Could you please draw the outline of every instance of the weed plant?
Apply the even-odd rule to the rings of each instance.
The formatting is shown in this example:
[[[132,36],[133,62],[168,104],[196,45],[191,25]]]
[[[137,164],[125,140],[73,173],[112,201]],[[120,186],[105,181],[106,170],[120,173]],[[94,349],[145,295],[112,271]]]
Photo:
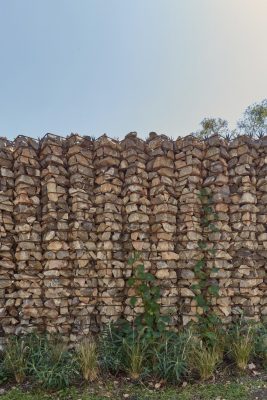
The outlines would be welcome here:
[[[85,338],[81,343],[79,343],[76,349],[76,354],[79,368],[85,381],[93,382],[97,379],[99,372],[98,359],[97,346],[96,342],[94,338],[90,336]]]
[[[33,378],[36,381],[45,388],[54,389],[60,389],[68,386],[72,382],[78,374],[78,367],[74,356],[67,348],[66,344],[58,337],[53,337],[49,339],[46,336],[30,335],[28,339],[30,352],[29,353],[28,367],[30,374]]]
[[[19,384],[23,383],[27,375],[27,362],[28,358],[29,348],[26,341],[24,337],[10,336],[7,341],[4,354],[3,367],[7,374],[11,375],[15,380]]]
[[[246,325],[241,321],[233,326],[229,331],[229,353],[230,357],[235,363],[238,368],[243,371],[246,369],[253,356],[254,349],[254,345],[255,331],[252,325]]]

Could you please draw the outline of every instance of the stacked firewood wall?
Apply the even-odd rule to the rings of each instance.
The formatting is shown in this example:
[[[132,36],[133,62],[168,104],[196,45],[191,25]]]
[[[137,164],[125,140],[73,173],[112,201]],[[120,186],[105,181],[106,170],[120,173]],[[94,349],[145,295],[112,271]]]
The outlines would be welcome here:
[[[18,308],[16,302],[16,296],[14,283],[15,265],[14,248],[15,244],[14,225],[14,181],[13,158],[13,144],[6,139],[0,137],[0,334],[8,334],[16,332],[16,327],[19,321]]]
[[[196,302],[194,298],[195,294],[191,287],[193,284],[197,284],[197,280],[194,272],[194,268],[196,264],[203,256],[201,249],[199,247],[199,242],[203,239],[201,223],[202,209],[201,199],[199,197],[203,182],[203,167],[204,143],[190,136],[186,139],[177,139],[175,149],[175,166],[177,178],[176,189],[176,194],[178,201],[176,253],[180,256],[177,263],[178,273],[178,314],[183,324],[186,324],[192,320],[195,320],[197,314],[201,313],[200,308],[198,311]]]
[[[69,205],[70,209],[69,226],[69,235],[70,257],[72,268],[72,277],[71,281],[72,295],[71,315],[73,320],[73,337],[85,335],[92,331],[97,330],[97,312],[96,307],[97,303],[98,289],[96,270],[96,247],[95,216],[94,197],[93,193],[94,187],[93,148],[93,141],[89,138],[84,138],[77,135],[73,135],[68,138],[68,147],[67,156],[70,186],[69,187]]]
[[[242,136],[228,142],[216,135],[204,140],[191,136],[174,140],[152,132],[146,141],[138,138],[136,133],[131,133],[121,140],[114,140],[103,134],[98,140],[73,134],[66,139],[49,133],[41,141],[19,135],[13,142],[0,138],[0,335],[38,330],[67,335],[74,341],[91,332],[97,332],[105,323],[125,317],[131,320],[143,310],[140,298],[133,308],[129,300],[135,291],[126,283],[140,261],[156,278],[161,291],[160,300],[161,313],[171,315],[170,324],[177,326],[195,320],[202,311],[196,301],[193,285],[199,283],[195,271],[196,263],[206,255],[205,266],[209,283],[218,285],[218,296],[211,297],[212,307],[225,324],[240,318],[259,321],[267,319],[267,177],[267,138],[257,140]],[[203,191],[210,197],[214,220],[212,229],[203,227],[203,206],[201,198]],[[139,253],[140,260],[133,264],[127,262],[134,253]],[[203,241],[216,251],[209,253],[200,246]]]
[[[122,238],[122,194],[123,174],[120,168],[121,160],[121,146],[119,142],[109,138],[105,135],[94,142],[94,156],[95,178],[94,192],[95,196],[96,213],[95,217],[97,238],[96,264],[96,268],[98,280],[98,303],[97,307],[99,314],[99,318],[100,324],[116,319],[122,314],[123,308],[125,281],[123,277],[125,263],[124,262]]]
[[[16,240],[15,258],[16,262],[15,269],[16,305],[19,311],[19,324],[21,331],[27,331],[32,328],[38,328],[43,329],[43,304],[42,295],[43,273],[41,238],[41,215],[40,194],[41,182],[39,157],[38,153],[39,149],[39,143],[35,140],[21,136],[16,139],[14,143],[14,165],[13,167],[15,180],[14,201],[15,242]]]
[[[71,313],[72,299],[71,286],[73,271],[73,267],[70,258],[70,249],[68,240],[69,224],[69,207],[68,203],[69,181],[69,173],[67,168],[66,151],[66,141],[48,133],[41,142],[40,149],[41,177],[42,191],[41,203],[42,205],[42,240],[43,256],[44,278],[43,282],[44,290],[44,309],[43,314],[47,331],[50,333],[56,333],[69,334],[71,331],[73,320]]]

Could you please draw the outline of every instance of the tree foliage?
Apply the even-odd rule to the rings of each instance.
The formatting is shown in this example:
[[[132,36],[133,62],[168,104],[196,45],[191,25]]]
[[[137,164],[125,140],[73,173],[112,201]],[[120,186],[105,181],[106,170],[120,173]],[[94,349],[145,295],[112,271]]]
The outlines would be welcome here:
[[[267,99],[263,99],[260,103],[255,103],[249,106],[245,111],[242,117],[238,123],[238,127],[241,133],[248,135],[252,137],[257,137],[259,138],[267,135]]]
[[[253,104],[247,107],[242,117],[237,124],[237,129],[232,130],[229,128],[227,120],[220,118],[212,118],[214,117],[204,118],[200,123],[200,129],[192,134],[199,138],[203,139],[207,139],[211,136],[217,134],[221,136],[227,140],[230,140],[237,136],[237,133],[247,135],[254,138],[260,138],[267,135],[267,99],[263,99],[261,102]]]
[[[195,137],[196,136],[200,138],[206,139],[213,135],[218,134],[227,139],[229,139],[232,137],[232,133],[229,128],[228,126],[228,122],[224,119],[220,118],[204,118],[201,122],[200,124],[201,126],[200,130],[195,133]]]

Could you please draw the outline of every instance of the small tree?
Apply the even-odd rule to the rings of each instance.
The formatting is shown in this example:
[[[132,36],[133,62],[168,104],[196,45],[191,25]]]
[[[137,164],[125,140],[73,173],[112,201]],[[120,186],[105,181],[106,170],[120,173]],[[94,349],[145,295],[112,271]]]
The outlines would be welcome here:
[[[245,111],[242,119],[238,123],[238,127],[241,132],[252,137],[256,137],[260,138],[267,135],[267,99],[263,99],[260,103],[255,103],[249,106]]]
[[[200,126],[201,124],[201,129],[195,133],[195,137],[196,136],[200,138],[206,139],[215,134],[218,134],[222,136],[228,140],[230,140],[232,136],[233,135],[228,126],[228,122],[226,120],[219,118],[205,118],[201,121]]]

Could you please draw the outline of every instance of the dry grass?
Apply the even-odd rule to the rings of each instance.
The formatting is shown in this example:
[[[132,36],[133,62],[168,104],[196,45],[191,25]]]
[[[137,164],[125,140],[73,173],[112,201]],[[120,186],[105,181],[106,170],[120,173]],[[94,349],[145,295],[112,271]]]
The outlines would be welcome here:
[[[26,343],[23,339],[17,337],[13,337],[8,339],[4,354],[4,363],[6,370],[13,375],[17,383],[19,384],[23,383],[26,377],[27,370],[28,354],[28,347]]]
[[[204,345],[202,341],[195,341],[189,353],[188,358],[188,363],[191,370],[195,371],[199,375],[200,379],[204,381],[210,379],[213,375],[218,365],[221,361],[221,353],[216,346],[210,347]]]
[[[242,329],[237,328],[231,338],[230,343],[230,354],[235,363],[240,370],[245,370],[247,367],[253,353],[254,347],[254,335],[252,327],[249,327],[246,331],[240,330]]]
[[[129,375],[131,379],[136,380],[138,380],[144,372],[145,363],[146,359],[146,348],[142,342],[137,338],[134,340],[129,344],[125,340],[123,346],[124,346],[124,350],[126,357],[126,368]]]
[[[97,379],[99,372],[98,362],[97,347],[95,340],[91,337],[87,337],[78,345],[76,350],[77,358],[82,374],[85,380],[91,382],[95,381]]]

